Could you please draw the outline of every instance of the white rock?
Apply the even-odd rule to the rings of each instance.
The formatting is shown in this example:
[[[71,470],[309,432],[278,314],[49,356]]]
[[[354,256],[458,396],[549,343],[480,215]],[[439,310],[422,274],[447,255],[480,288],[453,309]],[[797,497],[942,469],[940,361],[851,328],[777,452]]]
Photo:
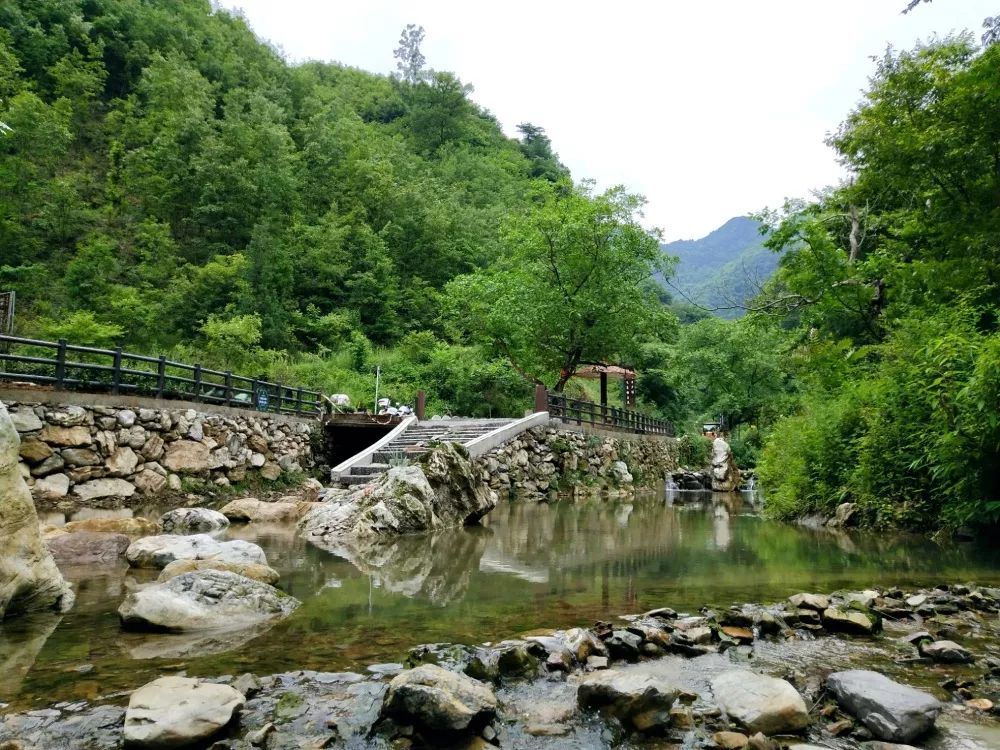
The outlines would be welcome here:
[[[128,747],[155,749],[189,746],[209,739],[232,721],[236,713],[245,703],[244,695],[227,685],[209,683],[186,677],[170,676],[159,678],[135,691],[131,696],[125,718],[123,737]]]
[[[212,559],[226,562],[267,564],[267,559],[263,551],[258,545],[240,540],[221,542],[206,534],[198,534],[185,536],[166,534],[142,538],[132,543],[126,552],[126,559],[132,567],[151,568],[161,569],[174,560],[199,560]]]
[[[123,427],[130,428],[135,424],[136,418],[136,413],[129,409],[119,410],[116,416],[119,424]]]
[[[128,594],[118,611],[123,625],[128,628],[163,630],[173,632],[187,632],[197,630],[242,630],[285,617],[299,607],[299,602],[268,584],[227,570],[203,569],[177,575],[165,581],[148,585]]]
[[[20,407],[9,412],[9,416],[17,432],[22,433],[30,432],[42,429],[43,423],[31,408],[25,407]]]
[[[116,478],[101,478],[75,485],[72,492],[84,501],[90,501],[98,498],[109,497],[116,497],[127,498],[133,496],[136,491],[136,487],[124,479]]]
[[[64,474],[53,474],[35,481],[34,488],[34,495],[39,498],[49,500],[64,498],[68,493],[70,485],[70,479]]]
[[[730,670],[719,675],[711,680],[711,686],[719,708],[751,733],[761,732],[768,735],[800,731],[809,724],[809,716],[804,700],[791,684],[786,681],[744,670]]]

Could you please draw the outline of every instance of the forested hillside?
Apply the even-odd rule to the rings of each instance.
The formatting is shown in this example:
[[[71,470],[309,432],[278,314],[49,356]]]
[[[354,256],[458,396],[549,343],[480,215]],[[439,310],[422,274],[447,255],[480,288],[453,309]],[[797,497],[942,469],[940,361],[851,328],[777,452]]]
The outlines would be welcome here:
[[[155,3],[138,0],[18,0],[0,5],[0,236],[0,288],[17,290],[19,332],[147,351],[169,351],[240,369],[294,370],[293,376],[329,390],[367,391],[374,347],[406,345],[379,355],[394,364],[389,379],[440,381],[439,409],[505,409],[504,397],[522,398],[525,385],[506,363],[484,350],[443,351],[442,289],[452,278],[488,264],[500,254],[500,227],[503,217],[529,209],[538,182],[550,184],[568,177],[540,127],[523,124],[521,141],[508,138],[457,77],[425,67],[414,36],[400,40],[401,75],[389,78],[326,62],[291,66],[254,36],[240,17],[211,8],[207,0]],[[497,394],[493,404],[469,404],[476,391]]]
[[[994,19],[980,45],[970,34],[946,38],[881,57],[863,99],[829,141],[851,178],[817,198],[765,213],[764,253],[755,221],[736,218],[701,242],[667,246],[684,257],[679,284],[728,287],[708,308],[741,299],[750,312],[736,321],[706,314],[655,282],[674,273],[656,230],[642,225],[642,197],[570,179],[541,127],[524,122],[512,140],[455,74],[432,71],[419,52],[422,30],[408,26],[398,47],[399,75],[381,76],[330,63],[290,65],[253,35],[242,19],[199,0],[153,3],[136,0],[8,0],[0,11],[0,287],[18,292],[18,333],[158,353],[338,392],[369,403],[380,366],[384,394],[401,401],[426,388],[431,409],[469,415],[518,415],[529,405],[532,383],[584,393],[576,372],[590,363],[610,361],[636,366],[641,406],[692,430],[701,418],[723,418],[742,465],[758,465],[772,513],[786,518],[855,501],[866,524],[924,529],[1000,519],[1000,47]],[[735,282],[766,274],[778,266],[761,291]],[[697,437],[685,440],[691,462],[699,461]]]
[[[747,301],[759,293],[776,268],[780,255],[765,247],[760,223],[751,217],[735,217],[701,239],[673,241],[662,246],[665,253],[678,259],[674,276],[669,281],[669,291],[677,301],[702,306],[725,318],[735,318],[742,315]]]

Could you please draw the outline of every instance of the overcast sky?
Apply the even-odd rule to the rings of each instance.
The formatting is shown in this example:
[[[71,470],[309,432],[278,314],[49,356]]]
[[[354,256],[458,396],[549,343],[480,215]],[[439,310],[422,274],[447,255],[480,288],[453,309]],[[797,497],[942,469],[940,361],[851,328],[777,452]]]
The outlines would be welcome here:
[[[779,205],[787,197],[808,197],[811,191],[839,181],[842,173],[825,141],[857,101],[874,67],[870,56],[882,54],[887,44],[909,49],[917,40],[970,28],[979,38],[982,19],[997,12],[997,0],[936,0],[902,16],[906,0],[660,0],[491,2],[387,0],[223,0],[223,6],[241,8],[257,34],[282,48],[291,62],[313,59],[336,61],[382,74],[396,70],[393,50],[406,23],[422,24],[427,34],[422,49],[430,68],[452,71],[475,88],[474,99],[497,116],[507,133],[515,136],[517,123],[528,121],[545,128],[557,152],[576,178],[593,177],[601,187],[620,183],[648,197],[647,222],[663,228],[667,239],[701,237],[731,217]]]

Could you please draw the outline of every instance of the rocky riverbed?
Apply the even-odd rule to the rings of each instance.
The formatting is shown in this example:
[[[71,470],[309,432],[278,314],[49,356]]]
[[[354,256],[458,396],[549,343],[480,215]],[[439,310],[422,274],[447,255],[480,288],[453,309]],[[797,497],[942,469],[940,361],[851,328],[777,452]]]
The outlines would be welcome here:
[[[995,704],[1000,702],[1000,589],[953,583],[923,590],[875,589],[831,593],[802,592],[780,602],[678,612],[666,606],[582,628],[537,632],[477,646],[432,643],[411,649],[400,664],[373,664],[361,673],[304,671],[258,676],[248,674],[197,679],[168,674],[129,694],[107,696],[100,704],[81,701],[0,716],[0,746],[7,750],[188,746],[233,750],[347,747],[565,748],[616,747],[889,750],[911,747],[956,750],[983,750],[1000,746],[1000,725]]]

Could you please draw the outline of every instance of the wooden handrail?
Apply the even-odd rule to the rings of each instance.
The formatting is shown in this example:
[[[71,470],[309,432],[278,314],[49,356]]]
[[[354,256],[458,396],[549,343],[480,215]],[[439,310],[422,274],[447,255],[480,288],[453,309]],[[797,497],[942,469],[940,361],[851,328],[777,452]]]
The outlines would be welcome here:
[[[666,420],[658,419],[634,410],[611,406],[598,405],[593,402],[570,398],[563,394],[546,391],[546,402],[549,413],[554,417],[581,425],[585,423],[595,427],[640,434],[671,436],[675,434],[673,424]]]
[[[110,349],[72,345],[64,340],[54,342],[0,334],[0,380],[20,380],[85,391],[102,391],[114,393],[146,393],[157,398],[188,398],[198,401],[240,406],[245,404],[236,396],[247,395],[246,407],[257,409],[257,395],[262,389],[268,395],[266,411],[289,414],[316,415],[322,413],[322,394],[316,391],[261,380],[251,377],[204,368],[199,364],[189,364],[172,361],[162,356],[156,357]],[[15,346],[55,349],[54,357],[19,355],[12,352]],[[67,354],[81,354],[96,358],[105,357],[111,360],[110,364],[69,359]],[[169,369],[191,374],[191,378],[168,373]],[[155,365],[150,370],[139,369],[140,364]],[[250,385],[246,389],[235,385],[236,381]]]

